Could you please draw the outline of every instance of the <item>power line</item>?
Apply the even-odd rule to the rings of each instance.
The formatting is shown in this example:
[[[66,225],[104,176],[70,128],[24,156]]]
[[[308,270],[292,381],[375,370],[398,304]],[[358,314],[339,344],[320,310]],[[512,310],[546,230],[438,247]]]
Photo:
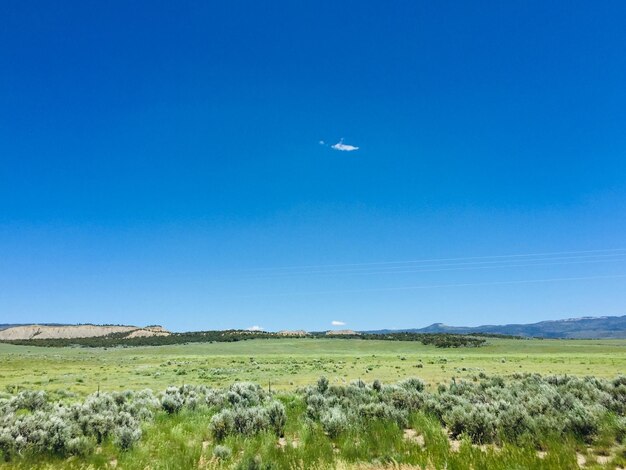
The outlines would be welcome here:
[[[295,296],[320,295],[331,294],[358,293],[392,291],[413,290],[442,288],[467,287],[522,284],[533,283],[561,282],[587,280],[626,278],[626,274],[617,274],[615,275],[589,276],[581,277],[572,277],[552,278],[521,280],[499,281],[495,281],[476,283],[466,283],[444,284],[393,287],[362,289],[315,291],[286,293],[264,294],[241,296],[242,297],[272,297]]]
[[[374,268],[369,267],[350,269],[307,271],[295,271],[259,274],[250,276],[247,278],[258,279],[305,275],[356,275],[389,274],[452,271],[462,270],[510,268],[519,267],[550,266],[607,262],[617,262],[626,260],[626,253],[615,253],[613,254],[555,257],[549,257],[530,259],[493,260],[457,263],[433,264],[412,266],[410,265]],[[528,261],[520,265],[519,261]],[[573,261],[559,261],[561,260],[575,260]]]
[[[431,262],[462,261],[471,260],[493,260],[511,258],[516,258],[545,256],[568,255],[599,253],[613,253],[617,252],[626,253],[626,248],[615,248],[611,249],[587,250],[550,252],[546,252],[519,254],[480,256],[447,258],[429,258],[417,260],[393,261],[370,262],[362,263],[329,264],[309,265],[285,266],[272,267],[250,268],[239,270],[240,271],[263,271],[286,270],[309,269],[319,269],[343,267],[372,266],[407,264],[413,264]]]

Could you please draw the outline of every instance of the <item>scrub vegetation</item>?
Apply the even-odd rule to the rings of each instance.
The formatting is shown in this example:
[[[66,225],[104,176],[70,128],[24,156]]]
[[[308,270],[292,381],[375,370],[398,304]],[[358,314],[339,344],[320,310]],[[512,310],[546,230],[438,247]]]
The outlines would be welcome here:
[[[326,338],[286,338],[243,341],[129,348],[46,348],[0,344],[0,469],[157,469],[418,468],[439,469],[626,468],[626,377],[626,340],[532,340],[489,338],[482,347],[444,349],[414,341],[385,341]]]
[[[3,462],[0,468],[235,468],[239,469],[354,468],[364,465],[427,468],[575,468],[582,466],[612,469],[626,464],[626,377],[619,376],[611,380],[530,374],[520,374],[509,377],[483,375],[474,381],[455,381],[432,388],[416,377],[387,385],[377,380],[366,382],[358,380],[346,385],[333,385],[323,376],[315,384],[286,393],[272,393],[253,383],[239,382],[221,389],[198,385],[172,386],[157,394],[151,391],[97,392],[82,399],[65,394],[25,391],[0,397],[0,452]]]

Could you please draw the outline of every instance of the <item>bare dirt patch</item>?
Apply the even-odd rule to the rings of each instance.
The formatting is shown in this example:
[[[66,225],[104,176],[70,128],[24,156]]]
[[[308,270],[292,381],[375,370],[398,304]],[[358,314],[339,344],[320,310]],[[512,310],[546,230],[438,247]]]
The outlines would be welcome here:
[[[403,435],[404,439],[410,442],[417,444],[421,447],[423,448],[425,445],[424,435],[418,434],[416,430],[409,428],[405,429],[404,430]]]

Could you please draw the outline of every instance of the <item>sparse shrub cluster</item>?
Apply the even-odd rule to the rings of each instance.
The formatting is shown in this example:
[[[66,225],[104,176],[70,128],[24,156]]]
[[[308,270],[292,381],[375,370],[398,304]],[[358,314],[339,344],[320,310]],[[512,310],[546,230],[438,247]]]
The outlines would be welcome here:
[[[184,409],[191,410],[204,406],[212,409],[219,410],[225,407],[238,406],[247,407],[259,405],[264,402],[269,398],[269,394],[262,389],[259,385],[248,382],[238,382],[225,389],[218,389],[209,387],[202,385],[191,385],[187,384],[179,387],[173,386],[168,387],[160,396],[160,404],[162,409],[169,414],[174,414],[179,412]]]
[[[436,415],[450,430],[453,437],[465,433],[475,442],[535,440],[552,435],[560,436],[570,434],[589,441],[596,435],[603,417],[609,413],[623,414],[623,404],[626,397],[611,382],[589,378],[581,379],[573,377],[542,377],[538,375],[519,375],[505,381],[501,377],[486,378],[476,383],[454,383],[426,401],[426,410]]]
[[[214,438],[219,441],[232,434],[237,434],[249,436],[267,431],[275,433],[278,436],[282,436],[286,422],[286,415],[284,406],[279,401],[271,401],[267,405],[247,407],[243,406],[237,406],[230,408],[226,408],[214,415],[211,419],[209,427]]]
[[[220,445],[217,445],[213,450],[213,455],[219,460],[228,460],[232,454],[232,451],[228,447]]]
[[[589,442],[598,432],[604,417],[610,414],[621,416],[625,413],[626,389],[623,385],[624,379],[620,377],[612,381],[597,379],[592,377],[580,378],[569,376],[553,376],[543,377],[537,374],[514,375],[505,380],[501,377],[485,378],[477,382],[452,383],[449,387],[442,387],[439,392],[428,397],[424,409],[438,417],[454,436],[466,433],[475,443],[488,443],[496,441],[519,441],[523,439],[537,440],[550,436],[572,435]]]
[[[157,401],[150,390],[140,392],[102,393],[90,395],[81,403],[66,404],[61,402],[51,403],[45,392],[24,391],[7,399],[0,400],[0,451],[5,459],[9,459],[16,454],[35,453],[47,453],[61,455],[84,455],[90,452],[94,446],[110,438],[122,449],[129,449],[141,436],[141,422],[150,418]]]
[[[372,419],[394,421],[400,426],[407,426],[410,412],[420,410],[425,400],[424,383],[419,379],[408,379],[395,385],[384,385],[376,379],[371,385],[360,380],[351,382],[348,386],[329,385],[328,380],[323,377],[318,380],[317,386],[305,388],[299,391],[304,398],[306,406],[306,414],[309,420],[319,423],[327,434],[333,438],[348,430]]]
[[[435,389],[427,388],[421,379],[409,378],[392,385],[384,384],[377,380],[370,384],[359,380],[346,385],[336,385],[323,377],[314,385],[299,390],[281,403],[255,383],[239,382],[222,389],[190,385],[168,388],[157,396],[150,391],[101,393],[89,395],[83,401],[69,402],[64,398],[54,401],[43,391],[29,391],[0,395],[0,456],[8,460],[17,455],[45,453],[62,456],[90,454],[100,443],[111,442],[123,451],[132,447],[142,438],[142,424],[158,413],[167,415],[205,411],[210,416],[209,430],[214,440],[213,454],[218,461],[232,458],[230,449],[219,444],[228,436],[252,436],[261,435],[283,437],[287,423],[286,403],[290,410],[295,403],[304,428],[331,439],[358,434],[363,429],[378,426],[386,432],[393,427],[398,433],[415,421],[415,412],[428,415],[431,422],[439,421],[452,437],[466,436],[477,444],[505,442],[536,445],[571,435],[582,441],[608,442],[626,440],[626,376],[610,380],[564,376],[516,375],[506,378],[482,374],[473,381],[453,381],[447,385],[441,384]]]
[[[316,387],[308,387],[300,391],[305,401],[307,418],[320,424],[328,436],[335,437],[349,429],[374,419],[393,421],[400,426],[406,426],[410,412],[419,411],[436,416],[449,431],[452,437],[466,435],[475,443],[538,441],[545,438],[571,435],[590,442],[597,435],[609,415],[614,416],[611,433],[619,440],[626,434],[622,429],[626,411],[626,378],[619,377],[612,381],[593,378],[580,378],[565,376],[543,377],[534,373],[505,378],[483,376],[475,382],[452,382],[449,386],[440,385],[436,391],[427,391],[421,379],[410,378],[393,385],[384,385],[376,380],[371,385],[358,381],[345,386],[329,385],[326,379],[320,379]]]
[[[267,393],[256,384],[245,382],[238,382],[225,391],[225,399],[215,395],[214,399],[218,402],[222,409],[212,417],[209,426],[211,433],[215,439],[220,440],[231,434],[252,435],[267,431],[282,437],[286,423],[286,413],[284,405],[278,401],[272,399],[271,395]]]

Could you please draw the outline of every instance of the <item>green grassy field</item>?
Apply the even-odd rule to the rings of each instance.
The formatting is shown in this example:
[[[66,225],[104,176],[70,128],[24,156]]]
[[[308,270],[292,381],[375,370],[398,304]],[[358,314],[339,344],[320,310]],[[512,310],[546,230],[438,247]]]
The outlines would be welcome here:
[[[275,397],[285,405],[287,417],[284,439],[266,431],[252,436],[230,436],[223,443],[210,434],[210,423],[216,409],[202,407],[170,414],[161,410],[142,425],[142,438],[129,450],[123,450],[109,437],[85,456],[66,456],[51,454],[19,455],[0,464],[0,469],[73,469],[118,468],[122,469],[255,468],[313,468],[362,469],[383,468],[428,469],[502,468],[572,469],[583,468],[622,468],[626,463],[625,427],[609,416],[602,419],[591,440],[569,435],[518,443],[504,441],[496,445],[481,446],[462,436],[456,442],[435,417],[420,411],[410,411],[408,423],[401,426],[389,420],[365,421],[334,437],[324,432],[319,423],[311,425],[304,397],[293,392],[297,387],[314,384],[320,376],[326,376],[331,385],[343,385],[359,378],[371,384],[374,379],[390,384],[408,377],[419,377],[426,382],[426,390],[438,397],[437,385],[455,379],[474,383],[479,375],[511,377],[516,373],[531,373],[585,376],[613,379],[626,371],[626,340],[522,340],[489,338],[485,347],[475,348],[441,349],[416,342],[372,341],[349,339],[260,339],[227,343],[197,343],[184,345],[128,348],[46,348],[0,344],[0,388],[5,397],[23,390],[59,391],[50,395],[69,402],[79,400],[92,392],[152,389],[156,394],[170,386],[188,384],[224,387],[239,381],[257,382],[267,391],[270,384]],[[219,443],[233,454],[225,460],[214,457]],[[422,444],[407,439],[407,431],[421,436]],[[18,417],[30,416],[30,412],[19,410]]]
[[[45,348],[0,344],[0,387],[4,390],[23,388],[50,390],[68,390],[82,395],[98,390],[111,390],[151,388],[157,390],[184,383],[222,386],[243,380],[256,382],[266,386],[271,382],[272,388],[286,390],[313,383],[320,375],[326,375],[332,383],[344,383],[354,379],[396,381],[408,376],[418,376],[432,386],[453,378],[471,378],[481,373],[507,375],[519,372],[535,372],[543,374],[569,374],[581,376],[613,377],[626,371],[626,340],[533,340],[489,339],[485,346],[478,348],[442,349],[413,342],[370,341],[333,339],[265,339],[225,343],[200,343],[170,346],[102,349],[94,348]]]

